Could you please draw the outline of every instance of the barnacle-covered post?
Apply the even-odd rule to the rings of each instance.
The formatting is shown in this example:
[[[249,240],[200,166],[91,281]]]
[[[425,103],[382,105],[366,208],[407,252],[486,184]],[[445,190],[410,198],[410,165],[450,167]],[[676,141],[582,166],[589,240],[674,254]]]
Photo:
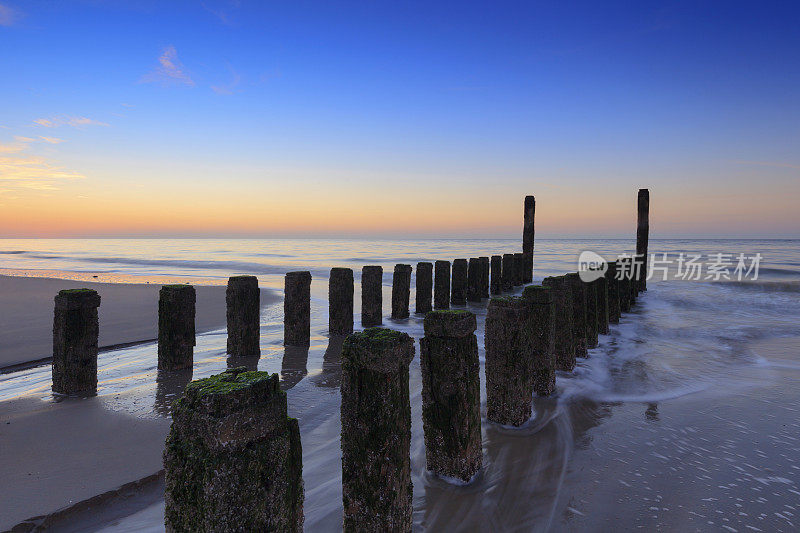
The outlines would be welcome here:
[[[550,289],[539,285],[528,285],[523,292],[523,298],[528,304],[530,311],[529,320],[533,338],[533,381],[534,391],[540,396],[547,396],[555,391],[554,323],[555,319],[553,300]]]
[[[482,455],[478,345],[475,332],[477,325],[475,315],[468,311],[433,311],[424,318],[425,337],[420,340],[423,408],[422,413],[426,452],[427,468],[435,474],[467,482],[471,480],[481,467]]]
[[[490,299],[485,322],[485,365],[487,404],[487,419],[503,425],[520,426],[532,416],[533,377],[533,336],[529,322],[530,309],[527,303],[521,297],[502,297]]]
[[[346,335],[353,332],[354,324],[354,277],[352,269],[348,268],[335,267],[331,269],[329,279],[329,333],[332,335]]]
[[[410,314],[409,312],[410,290],[412,267],[406,264],[397,264],[394,268],[392,286],[392,313],[391,317],[394,319],[401,319],[408,318]]]
[[[368,531],[389,531],[410,532],[412,525],[412,489],[410,459],[411,415],[409,392],[409,364],[414,355],[414,341],[407,334],[383,328],[371,328],[348,336],[344,343],[342,353],[341,413],[342,485],[344,514],[343,527],[345,532]]]
[[[424,314],[430,312],[432,309],[433,270],[433,265],[429,262],[418,262],[416,270],[416,288],[415,299],[416,313]]]
[[[309,271],[287,272],[285,276],[284,321],[284,345],[305,347],[310,345],[310,288],[312,277]]]
[[[158,370],[174,370],[191,368],[193,364],[193,349],[196,343],[195,326],[196,290],[192,285],[163,285],[159,292],[158,321]]]
[[[557,276],[543,279],[542,285],[549,288],[552,295],[555,316],[554,329],[554,349],[556,370],[572,371],[576,364],[576,344],[574,335],[573,316],[573,296],[570,282],[566,276]]]
[[[226,291],[227,345],[227,353],[232,356],[249,356],[260,355],[260,291],[258,285],[258,279],[254,276],[234,276],[229,278]]]
[[[369,265],[362,267],[361,286],[362,308],[362,326],[366,328],[380,325],[382,321],[382,282],[383,268],[378,265]]]
[[[434,265],[434,309],[448,309],[450,305],[450,282],[451,266],[449,261],[437,260]]]
[[[208,378],[190,382],[183,396],[174,405],[172,426],[164,449],[165,487],[165,524],[168,531],[280,531],[301,532],[303,528],[303,503],[302,454],[298,421],[287,416],[286,394],[279,389],[279,376],[238,367]]]
[[[55,298],[53,336],[52,391],[61,394],[94,394],[97,390],[97,367],[99,330],[98,309],[101,299],[96,291],[89,289],[70,289],[60,291]]]

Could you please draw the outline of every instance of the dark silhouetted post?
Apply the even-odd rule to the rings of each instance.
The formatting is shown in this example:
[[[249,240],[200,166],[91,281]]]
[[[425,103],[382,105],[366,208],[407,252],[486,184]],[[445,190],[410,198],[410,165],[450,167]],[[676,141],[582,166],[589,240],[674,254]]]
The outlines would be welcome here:
[[[434,267],[434,309],[448,309],[450,305],[450,281],[451,267],[449,261],[436,260]]]
[[[480,269],[480,277],[479,294],[481,299],[490,297],[490,261],[489,257],[483,256],[479,257]]]
[[[638,291],[645,291],[648,268],[648,253],[649,231],[649,203],[650,201],[648,189],[639,189],[637,201],[637,235],[636,252],[639,257],[640,271],[638,286]]]
[[[330,270],[329,285],[329,333],[332,335],[346,335],[353,332],[354,324],[354,277],[352,269],[346,268],[335,267]]]
[[[196,291],[192,285],[166,285],[161,287],[159,294],[158,370],[174,370],[191,368],[193,364],[193,349],[196,343],[195,330]]]
[[[588,283],[582,281],[585,291],[587,306],[587,327],[586,331],[587,335],[587,342],[588,348],[595,348],[598,344],[599,321],[598,300],[598,291],[592,281]]]
[[[564,276],[569,283],[572,292],[573,316],[573,336],[575,343],[575,351],[576,357],[586,357],[588,353],[587,349],[588,345],[587,341],[588,337],[587,330],[588,325],[587,320],[587,308],[586,285],[581,280],[578,273],[570,273]]]
[[[609,323],[615,324],[619,322],[620,314],[619,280],[616,279],[617,271],[617,265],[616,261],[607,262],[608,266],[608,270],[606,271],[605,278],[607,282],[608,300],[608,313]]]
[[[549,288],[536,285],[530,285],[523,291],[523,298],[528,304],[530,308],[530,316],[531,330],[533,337],[533,379],[534,391],[540,396],[546,396],[552,394],[555,390],[555,376],[554,331],[555,314],[552,296]]]
[[[341,415],[342,486],[344,514],[343,527],[344,532],[373,531],[387,531],[410,532],[412,525],[412,489],[410,459],[411,415],[409,391],[409,364],[415,353],[414,340],[406,334],[382,328],[372,328],[352,334],[344,341],[342,354]]]
[[[393,276],[392,295],[392,319],[401,319],[408,318],[410,314],[409,312],[410,290],[412,267],[406,264],[397,264],[394,268]]]
[[[534,221],[535,211],[535,197],[531,195],[525,197],[524,206],[523,246],[522,246],[524,257],[522,279],[522,283],[531,283],[533,278],[534,237],[535,233]]]
[[[285,279],[284,320],[284,345],[305,347],[310,345],[310,296],[311,274],[307,271],[286,272]]]
[[[617,264],[618,276],[618,285],[620,305],[620,312],[629,312],[631,308],[631,291],[632,293],[630,274],[631,270],[630,265],[631,258],[626,256],[620,256],[616,262]]]
[[[598,334],[608,334],[609,330],[608,296],[608,283],[604,276],[593,282],[597,295],[598,328]]]
[[[451,304],[456,305],[465,305],[466,303],[467,282],[468,270],[468,263],[466,259],[454,259],[452,266]]]
[[[468,301],[475,302],[479,302],[481,299],[481,266],[479,258],[470,258],[468,265],[467,299]]]
[[[513,262],[514,266],[514,273],[515,285],[523,285],[524,258],[524,254],[520,253],[515,253]]]
[[[497,295],[501,293],[503,289],[503,281],[502,272],[503,256],[495,255],[491,257],[491,280],[490,289],[492,295]]]
[[[503,425],[520,426],[531,418],[532,410],[533,380],[533,338],[529,321],[530,311],[528,303],[519,297],[491,298],[488,306],[485,327],[485,363],[487,406],[487,419]]]
[[[573,319],[573,298],[571,284],[565,276],[544,278],[542,285],[549,288],[552,295],[555,316],[554,329],[554,347],[556,370],[572,371],[576,364],[576,352]]]
[[[514,254],[503,254],[502,259],[502,291],[508,291],[512,290],[515,284],[515,271],[516,273]]]
[[[227,341],[227,353],[232,356],[249,356],[260,355],[260,291],[258,285],[258,279],[254,276],[234,276],[229,278],[226,291],[226,312],[228,336]]]
[[[302,450],[297,419],[287,417],[287,395],[279,389],[279,375],[253,371],[239,367],[208,378],[192,382],[187,386],[183,397],[175,403],[172,426],[164,449],[165,487],[165,523],[167,531],[275,531],[302,532],[304,492],[302,474]]]
[[[381,266],[371,265],[362,267],[361,291],[362,295],[362,325],[364,328],[377,326],[382,323],[382,280],[383,270]]]
[[[416,293],[415,298],[416,312],[424,314],[430,312],[432,308],[433,269],[432,263],[428,262],[417,262],[416,279]]]
[[[477,326],[475,315],[467,311],[435,311],[425,316],[424,323],[425,337],[420,340],[423,408],[423,424],[425,439],[427,467],[432,473],[469,482],[482,466],[482,444],[481,433],[479,365],[477,338],[474,333]]]
[[[61,394],[95,394],[97,390],[97,366],[99,329],[98,310],[101,298],[96,291],[88,289],[70,289],[60,291],[55,298],[53,336],[52,391]]]

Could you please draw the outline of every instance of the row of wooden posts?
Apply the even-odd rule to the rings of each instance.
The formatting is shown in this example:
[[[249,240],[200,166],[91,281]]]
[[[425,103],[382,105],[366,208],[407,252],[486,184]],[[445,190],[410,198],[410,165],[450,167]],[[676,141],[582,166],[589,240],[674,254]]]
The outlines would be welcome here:
[[[173,424],[165,447],[166,495],[165,519],[168,530],[302,530],[303,514],[302,456],[298,421],[287,417],[286,394],[280,390],[278,375],[238,368],[190,383],[173,410]],[[412,507],[409,365],[415,354],[414,340],[405,333],[378,327],[382,319],[382,269],[377,265],[362,269],[362,324],[366,330],[353,333],[353,270],[333,268],[329,287],[330,333],[348,335],[342,346],[341,421],[342,481],[345,531],[379,530],[411,531]],[[424,337],[420,339],[424,436],[428,471],[443,477],[469,483],[482,467],[479,360],[475,315],[466,309],[448,309],[451,303],[459,305],[532,281],[532,200],[526,197],[525,237],[530,230],[530,252],[489,257],[417,264],[417,312],[425,313]],[[509,426],[520,426],[531,418],[533,395],[547,396],[555,390],[556,370],[571,371],[580,357],[635,303],[638,293],[645,289],[643,277],[617,279],[617,270],[636,272],[612,261],[604,275],[588,284],[575,273],[545,278],[541,285],[527,285],[520,296],[495,297],[489,301],[485,326],[487,420]],[[194,290],[187,286],[164,286],[159,303],[159,369],[191,366],[194,337]],[[72,346],[74,355],[94,339],[94,388],[96,384],[97,295],[91,291],[61,291],[55,302],[53,388],[58,393],[56,345]],[[228,284],[228,354],[258,355],[258,285],[254,277],[233,277]],[[310,335],[310,272],[294,272],[286,274],[284,344],[308,346]],[[392,318],[409,317],[411,266],[396,265],[392,291]],[[618,261],[646,261],[647,213],[640,190],[636,256]]]

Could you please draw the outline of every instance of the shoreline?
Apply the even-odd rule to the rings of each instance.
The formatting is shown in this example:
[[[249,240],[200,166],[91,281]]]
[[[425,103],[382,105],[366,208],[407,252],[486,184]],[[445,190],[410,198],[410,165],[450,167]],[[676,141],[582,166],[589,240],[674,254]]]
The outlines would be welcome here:
[[[94,289],[100,294],[102,302],[99,309],[100,327],[99,343],[101,352],[155,342],[158,335],[158,293],[162,283],[116,283],[44,277],[12,276],[0,274],[0,362],[0,375],[46,364],[52,359],[52,335],[53,299],[59,290],[86,287]],[[197,296],[195,324],[197,335],[226,328],[225,285],[195,285]],[[275,291],[261,287],[261,306],[268,306],[281,300]]]

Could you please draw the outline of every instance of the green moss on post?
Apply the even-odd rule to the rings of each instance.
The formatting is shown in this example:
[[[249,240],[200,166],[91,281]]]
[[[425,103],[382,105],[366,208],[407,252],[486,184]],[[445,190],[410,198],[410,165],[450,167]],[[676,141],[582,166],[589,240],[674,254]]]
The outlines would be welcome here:
[[[522,298],[515,297],[491,298],[488,308],[485,325],[485,364],[487,403],[487,419],[503,425],[520,426],[532,416],[533,377],[533,335],[529,325],[530,308]]]
[[[425,337],[420,340],[421,356],[423,411],[423,421],[426,449],[427,469],[438,475],[458,479],[465,482],[470,481],[482,466],[482,445],[481,434],[479,365],[477,339],[474,333],[477,326],[475,315],[470,312],[433,311],[424,318]]]
[[[523,298],[528,304],[530,311],[529,322],[532,334],[533,348],[533,379],[534,391],[541,396],[551,395],[555,390],[555,352],[554,348],[555,332],[555,312],[551,290],[547,287],[535,285],[528,285],[523,292]]]
[[[159,319],[158,346],[158,370],[174,370],[191,368],[193,364],[193,349],[196,343],[195,324],[196,290],[190,285],[165,285],[160,288],[158,313]]]
[[[414,355],[414,341],[407,334],[383,328],[371,328],[346,337],[342,350],[341,423],[343,517],[344,532],[369,531],[387,531],[410,532],[412,524],[412,489],[410,459],[411,417],[409,390],[409,364]]]
[[[61,394],[95,394],[97,390],[97,365],[99,329],[98,310],[101,300],[96,291],[89,289],[68,289],[60,291],[54,300],[52,387],[53,392]]]
[[[287,417],[286,394],[280,390],[278,375],[237,368],[212,377],[191,382],[174,406],[172,427],[166,441],[164,455],[165,477],[165,524],[168,531],[303,531],[303,504],[302,453],[297,419]]]
[[[544,278],[542,285],[550,289],[552,295],[555,315],[554,336],[554,347],[556,370],[572,371],[576,364],[576,344],[574,336],[573,313],[573,297],[570,281],[564,276]]]

